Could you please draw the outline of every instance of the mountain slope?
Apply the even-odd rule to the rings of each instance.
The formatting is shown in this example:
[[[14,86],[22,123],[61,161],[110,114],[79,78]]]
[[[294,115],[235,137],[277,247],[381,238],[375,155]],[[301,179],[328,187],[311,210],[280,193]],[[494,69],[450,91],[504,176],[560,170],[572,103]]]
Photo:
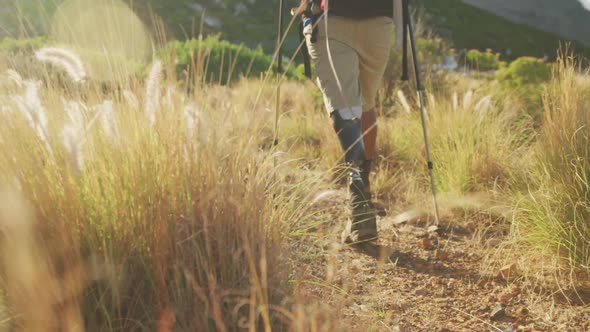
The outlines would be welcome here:
[[[463,0],[464,2],[482,9],[484,9],[515,22],[524,23],[538,28],[544,31],[550,32],[571,39],[580,41],[586,44],[590,44],[590,11],[585,10],[581,4],[576,0],[467,0]]]
[[[468,49],[472,48],[483,49],[490,48],[502,54],[503,58],[508,59],[529,55],[540,57],[547,56],[553,59],[560,45],[566,42],[571,42],[577,53],[586,56],[590,56],[590,47],[578,42],[520,23],[516,23],[485,10],[467,4],[461,0],[415,0],[417,4],[425,9],[427,20],[434,29],[437,34],[444,38],[451,40],[457,49]]]

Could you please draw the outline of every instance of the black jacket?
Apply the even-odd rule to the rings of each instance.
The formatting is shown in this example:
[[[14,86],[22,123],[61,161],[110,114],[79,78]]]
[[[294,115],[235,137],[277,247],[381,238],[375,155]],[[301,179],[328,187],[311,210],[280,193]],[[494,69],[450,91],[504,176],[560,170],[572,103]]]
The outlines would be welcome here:
[[[330,0],[330,5],[329,7],[331,12],[338,16],[362,18],[369,17],[385,16],[392,17],[393,15],[393,0]]]

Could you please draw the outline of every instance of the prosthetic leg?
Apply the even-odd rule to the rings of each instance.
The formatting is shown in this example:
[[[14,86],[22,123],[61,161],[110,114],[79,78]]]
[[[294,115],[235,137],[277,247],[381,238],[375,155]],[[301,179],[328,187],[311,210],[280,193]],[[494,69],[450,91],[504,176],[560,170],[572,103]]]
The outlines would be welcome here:
[[[366,186],[361,175],[361,168],[365,160],[364,146],[362,138],[361,120],[357,118],[351,119],[343,119],[339,111],[334,111],[331,115],[333,121],[333,125],[341,144],[342,148],[345,152],[345,161],[349,168],[349,189],[351,196],[351,218],[342,234],[342,240],[346,243],[359,243],[377,240],[378,235],[377,233],[376,214],[371,202],[371,193],[364,189]]]

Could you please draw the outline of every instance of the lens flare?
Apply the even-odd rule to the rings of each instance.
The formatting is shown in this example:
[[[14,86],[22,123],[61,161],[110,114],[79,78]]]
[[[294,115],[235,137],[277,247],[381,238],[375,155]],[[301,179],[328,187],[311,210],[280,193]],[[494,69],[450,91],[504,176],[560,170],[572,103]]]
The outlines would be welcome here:
[[[54,16],[51,27],[51,36],[57,43],[74,49],[81,57],[88,69],[88,76],[94,79],[104,81],[114,81],[123,80],[138,70],[149,58],[152,48],[152,42],[149,34],[143,23],[132,10],[123,2],[116,0],[70,0],[63,3],[57,10]]]

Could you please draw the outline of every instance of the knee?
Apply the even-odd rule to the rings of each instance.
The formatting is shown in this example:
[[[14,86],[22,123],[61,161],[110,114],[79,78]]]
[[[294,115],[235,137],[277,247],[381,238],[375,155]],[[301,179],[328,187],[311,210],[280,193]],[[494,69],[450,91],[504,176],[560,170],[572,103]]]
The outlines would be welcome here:
[[[361,123],[361,119],[356,118],[352,119],[347,119],[343,118],[339,111],[335,109],[330,115],[332,122],[334,130],[338,133],[344,130],[349,131],[354,131],[357,127],[360,128]]]

